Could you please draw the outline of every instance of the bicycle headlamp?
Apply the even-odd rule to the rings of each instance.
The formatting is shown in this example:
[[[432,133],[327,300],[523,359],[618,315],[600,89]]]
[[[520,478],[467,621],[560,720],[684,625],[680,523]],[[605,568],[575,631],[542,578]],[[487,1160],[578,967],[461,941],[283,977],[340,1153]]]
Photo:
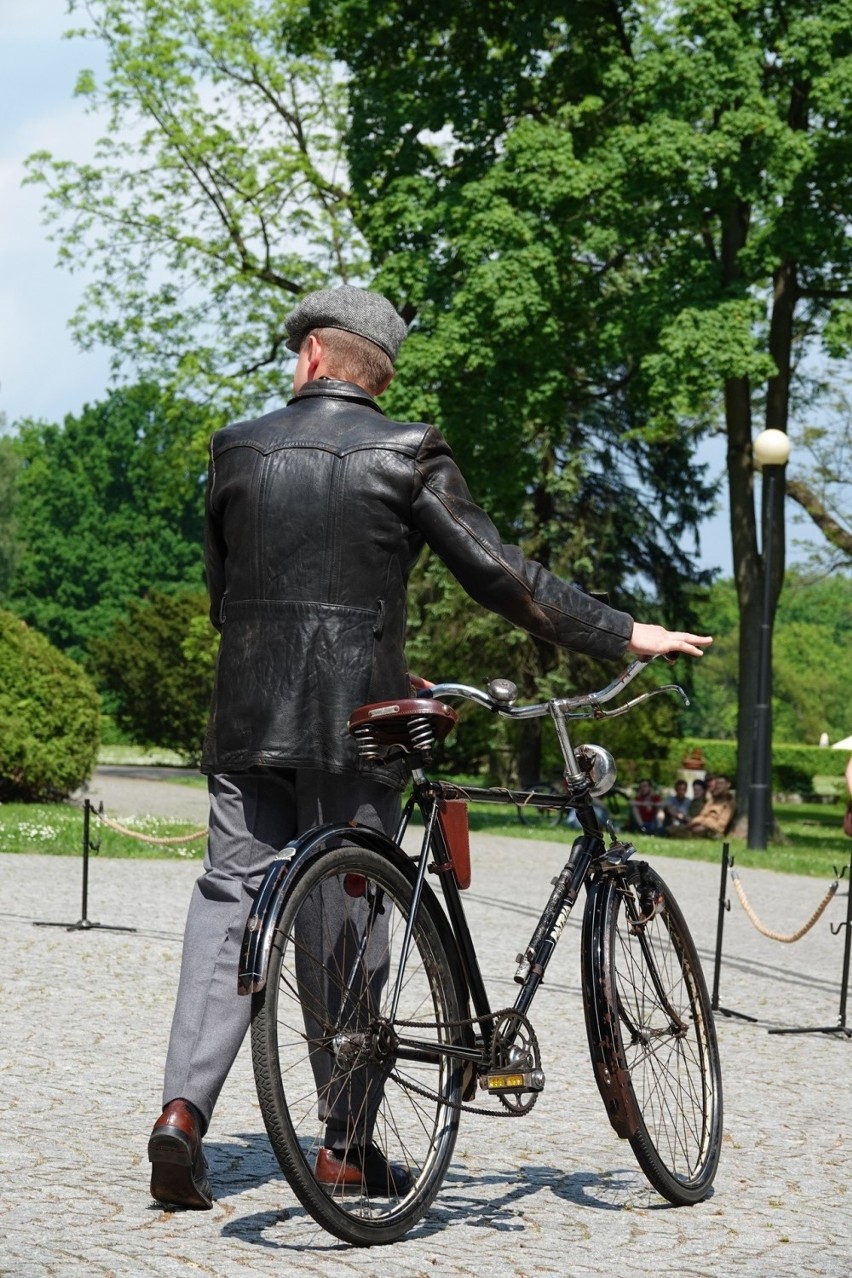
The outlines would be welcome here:
[[[612,755],[605,749],[596,745],[584,744],[575,750],[575,754],[583,771],[587,773],[592,781],[591,794],[596,797],[604,795],[610,791],[615,783],[617,772],[615,761]]]

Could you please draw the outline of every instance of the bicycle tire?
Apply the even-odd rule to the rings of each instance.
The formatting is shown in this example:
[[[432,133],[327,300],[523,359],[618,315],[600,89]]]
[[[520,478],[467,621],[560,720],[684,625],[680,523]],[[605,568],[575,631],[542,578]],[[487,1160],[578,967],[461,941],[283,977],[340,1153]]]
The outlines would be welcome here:
[[[254,997],[251,1037],[254,1072],[262,1114],[275,1154],[294,1193],[313,1218],[330,1233],[354,1245],[386,1244],[397,1240],[423,1216],[440,1188],[453,1152],[460,1114],[462,1066],[457,1058],[423,1050],[417,1060],[392,1050],[394,1033],[450,1045],[459,1016],[459,1002],[451,967],[428,898],[423,899],[415,921],[395,1018],[389,1019],[389,1004],[396,985],[405,926],[410,916],[411,882],[401,870],[373,849],[345,846],[326,851],[307,867],[285,900],[272,945],[266,987]],[[326,1123],[319,1113],[320,1103],[333,1107],[335,1095],[349,1109],[347,1147],[376,1141],[391,1165],[410,1174],[412,1184],[399,1194],[360,1187],[352,1191],[321,1185],[315,1175],[316,1156],[326,1141]],[[311,1054],[328,1083],[317,1082],[311,1063]],[[359,977],[346,994],[346,971]],[[389,973],[382,989],[377,975],[385,965]],[[323,982],[323,996],[311,992],[311,983]],[[334,1023],[327,1009],[340,1004]],[[405,1029],[405,1021],[430,1028]],[[323,948],[308,938],[324,936]]]
[[[588,1038],[598,1086],[615,1130],[629,1141],[639,1164],[653,1186],[674,1205],[693,1205],[706,1197],[717,1171],[722,1136],[722,1085],[720,1059],[711,1005],[698,956],[682,912],[661,877],[643,862],[616,873],[604,874],[591,886],[584,921],[582,976]]]

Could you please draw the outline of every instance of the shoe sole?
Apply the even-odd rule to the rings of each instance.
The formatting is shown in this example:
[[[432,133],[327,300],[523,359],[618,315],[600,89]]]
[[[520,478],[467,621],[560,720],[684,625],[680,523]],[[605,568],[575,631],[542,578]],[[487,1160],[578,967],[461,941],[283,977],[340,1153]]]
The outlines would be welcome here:
[[[214,1205],[206,1177],[200,1185],[196,1180],[193,1169],[189,1139],[181,1132],[173,1131],[152,1134],[148,1144],[148,1158],[152,1165],[150,1193],[159,1202],[196,1210],[209,1210]]]

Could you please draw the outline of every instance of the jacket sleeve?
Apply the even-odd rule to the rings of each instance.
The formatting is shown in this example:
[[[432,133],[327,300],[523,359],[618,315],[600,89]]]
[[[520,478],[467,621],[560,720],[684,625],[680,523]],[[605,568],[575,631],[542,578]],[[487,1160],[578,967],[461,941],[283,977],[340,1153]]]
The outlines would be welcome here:
[[[562,580],[524,556],[518,547],[503,545],[492,521],[472,498],[445,439],[435,427],[427,429],[415,460],[416,478],[412,512],[415,525],[474,600],[537,637],[600,659],[622,658],[634,626],[632,617],[592,598],[581,589]]]
[[[222,628],[221,613],[225,587],[225,548],[214,509],[215,467],[211,440],[211,445],[205,503],[204,546],[205,573],[210,600],[210,621],[219,632]]]

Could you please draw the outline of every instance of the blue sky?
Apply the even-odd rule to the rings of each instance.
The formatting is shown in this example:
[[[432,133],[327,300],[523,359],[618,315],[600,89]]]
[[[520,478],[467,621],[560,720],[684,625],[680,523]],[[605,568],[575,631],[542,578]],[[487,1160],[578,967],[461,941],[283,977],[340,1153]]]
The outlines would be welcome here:
[[[69,335],[68,322],[81,298],[86,278],[55,266],[56,253],[41,219],[42,194],[37,187],[21,187],[25,157],[38,149],[47,149],[63,159],[86,160],[100,131],[97,119],[87,115],[72,93],[79,70],[99,64],[98,48],[81,40],[62,40],[62,34],[74,21],[66,14],[66,0],[0,0],[0,410],[9,424],[28,416],[57,422],[103,396],[109,380],[109,359],[106,351],[80,352]],[[702,528],[701,564],[732,574],[727,502],[723,500],[721,511]],[[724,442],[716,439],[705,446],[701,455],[715,478],[724,468]]]
[[[55,266],[55,250],[41,221],[39,189],[21,186],[24,158],[37,149],[47,149],[65,158],[86,159],[98,132],[97,121],[87,116],[72,94],[78,71],[92,62],[95,50],[81,41],[63,41],[60,35],[70,24],[64,0],[0,0],[0,410],[10,423],[24,416],[57,420],[103,394],[108,378],[108,357],[105,352],[81,353],[73,345],[66,325],[82,294],[83,279]]]

